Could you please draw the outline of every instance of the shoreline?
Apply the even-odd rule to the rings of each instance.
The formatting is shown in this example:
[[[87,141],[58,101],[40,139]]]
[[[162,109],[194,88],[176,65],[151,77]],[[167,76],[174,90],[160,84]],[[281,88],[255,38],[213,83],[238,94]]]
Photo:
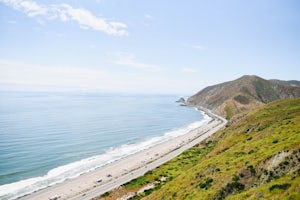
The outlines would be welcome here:
[[[204,112],[204,114],[210,117],[211,119],[208,123],[197,128],[185,134],[168,141],[159,144],[131,155],[114,162],[108,164],[95,170],[81,175],[73,179],[68,180],[35,192],[19,198],[17,199],[26,200],[44,200],[55,199],[59,200],[66,199],[70,199],[74,200],[79,199],[90,199],[99,196],[104,193],[118,187],[123,184],[133,179],[143,175],[144,173],[157,167],[168,161],[207,138],[225,125],[227,121],[223,118],[212,113],[207,109],[200,107],[194,107],[198,110]]]

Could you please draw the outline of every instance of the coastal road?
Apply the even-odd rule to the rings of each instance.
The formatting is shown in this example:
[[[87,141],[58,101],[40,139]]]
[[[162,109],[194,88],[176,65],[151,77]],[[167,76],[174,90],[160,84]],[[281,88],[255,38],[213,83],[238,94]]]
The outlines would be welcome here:
[[[192,147],[201,142],[210,136],[223,127],[224,127],[227,122],[224,118],[218,116],[206,110],[204,111],[219,122],[213,127],[209,130],[190,142],[183,146],[161,157],[150,163],[146,164],[146,165],[131,172],[122,176],[116,178],[107,183],[90,190],[78,195],[68,199],[73,200],[89,200],[93,198],[97,197],[122,185],[134,179],[144,175],[144,174],[150,170],[154,169],[159,166],[165,163],[175,157],[179,155],[186,150]]]

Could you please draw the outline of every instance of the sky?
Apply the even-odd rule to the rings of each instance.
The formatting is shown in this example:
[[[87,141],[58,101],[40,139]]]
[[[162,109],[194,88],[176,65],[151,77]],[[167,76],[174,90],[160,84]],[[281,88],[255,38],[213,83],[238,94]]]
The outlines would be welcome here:
[[[207,86],[239,78],[244,75],[257,75],[267,79],[300,80],[300,2],[296,0],[206,0],[191,0],[183,1],[175,0],[153,1],[137,0],[63,0],[59,1],[49,0],[0,0],[0,90],[43,91],[89,91],[162,94],[183,94],[192,95]]]

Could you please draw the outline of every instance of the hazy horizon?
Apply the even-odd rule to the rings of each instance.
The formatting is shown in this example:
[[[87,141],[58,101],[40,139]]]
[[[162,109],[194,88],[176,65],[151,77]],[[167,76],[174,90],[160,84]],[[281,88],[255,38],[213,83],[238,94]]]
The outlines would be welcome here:
[[[243,75],[256,75],[266,79],[299,80],[300,26],[300,4],[297,0],[279,1],[234,1],[192,1],[186,2],[162,1],[118,1],[114,0],[76,1],[63,1],[59,2],[42,0],[0,0],[0,21],[1,25],[0,52],[0,90],[35,91],[91,91],[154,94],[193,94],[207,86],[236,79]]]

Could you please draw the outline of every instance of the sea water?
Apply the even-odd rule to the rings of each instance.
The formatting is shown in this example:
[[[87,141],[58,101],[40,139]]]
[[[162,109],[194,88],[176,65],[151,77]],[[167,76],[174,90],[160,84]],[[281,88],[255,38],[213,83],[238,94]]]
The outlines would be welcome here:
[[[105,165],[183,134],[208,122],[209,118],[192,108],[180,106],[174,102],[181,96],[173,95],[135,95],[90,93],[20,92],[0,92],[0,199],[13,199],[80,175]]]

